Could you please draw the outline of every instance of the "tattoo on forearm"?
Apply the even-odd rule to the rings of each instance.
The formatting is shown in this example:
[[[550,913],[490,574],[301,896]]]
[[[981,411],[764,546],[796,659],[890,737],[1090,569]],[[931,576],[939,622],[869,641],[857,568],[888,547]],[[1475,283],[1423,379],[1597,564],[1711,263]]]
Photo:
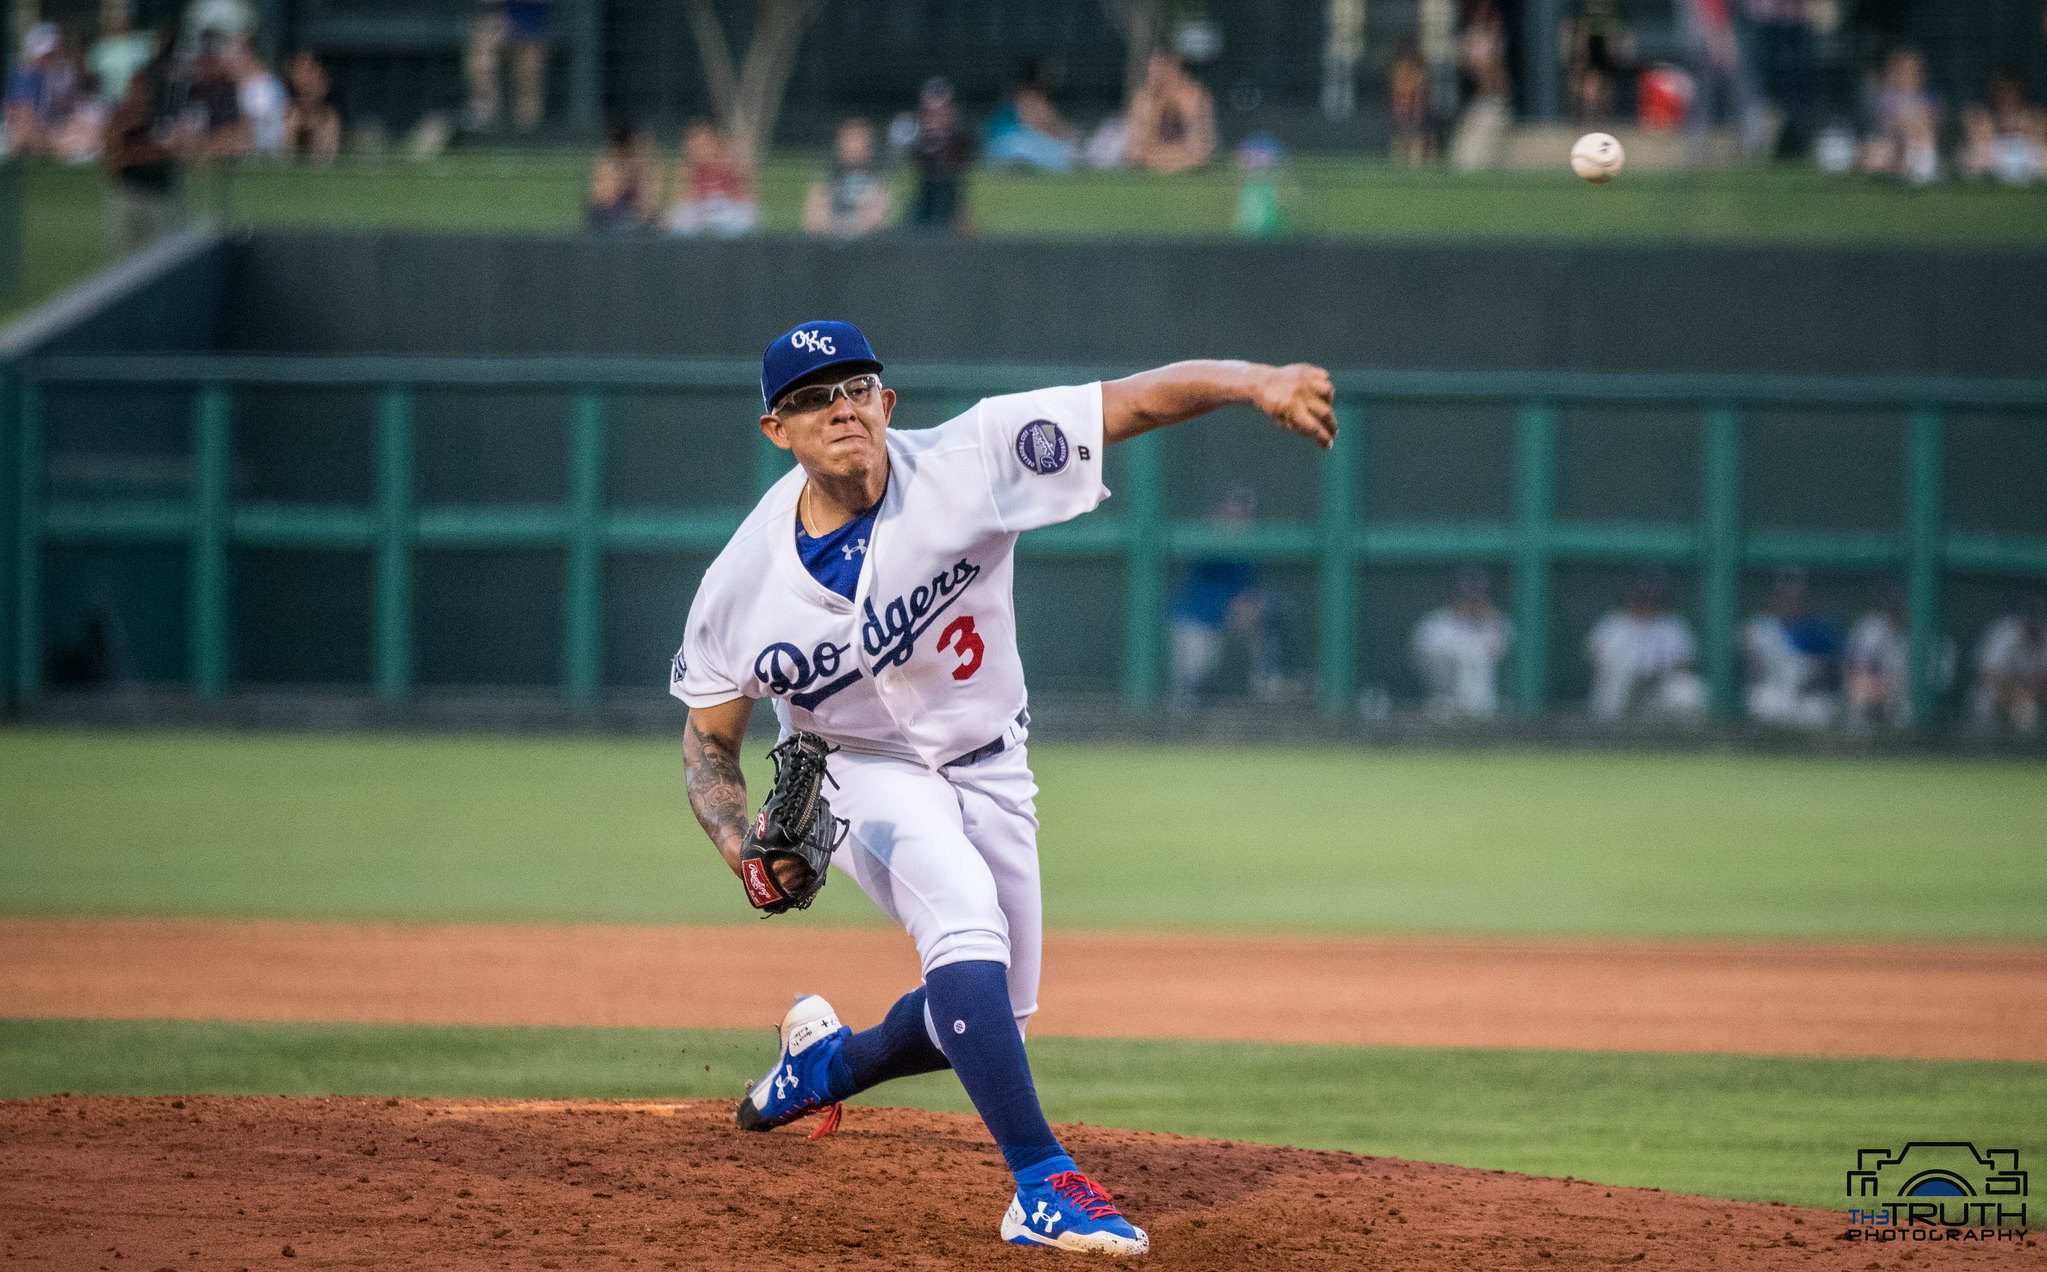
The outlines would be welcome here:
[[[689,801],[695,814],[714,844],[721,847],[729,840],[744,837],[747,820],[745,783],[737,755],[722,742],[701,733],[692,721],[685,728],[684,757]]]

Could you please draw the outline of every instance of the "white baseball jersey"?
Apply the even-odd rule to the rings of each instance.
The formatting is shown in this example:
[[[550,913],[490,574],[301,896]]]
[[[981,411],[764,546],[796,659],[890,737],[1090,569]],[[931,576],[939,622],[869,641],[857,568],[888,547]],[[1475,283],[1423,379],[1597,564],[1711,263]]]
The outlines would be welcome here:
[[[989,398],[937,428],[885,433],[891,470],[851,601],[825,588],[804,567],[795,546],[796,507],[806,476],[797,468],[772,486],[710,567],[690,608],[682,647],[671,666],[671,693],[695,708],[740,698],[772,698],[782,727],[815,732],[851,752],[895,756],[935,768],[998,739],[1027,702],[1016,639],[1012,586],[1014,545],[1019,532],[1067,520],[1095,507],[1109,492],[1102,483],[1103,428],[1101,386],[1091,384]]]
[[[1587,650],[1594,665],[1638,677],[1655,677],[1688,666],[1695,657],[1694,642],[1686,620],[1671,612],[1644,619],[1624,609],[1611,612],[1601,618],[1588,635]]]

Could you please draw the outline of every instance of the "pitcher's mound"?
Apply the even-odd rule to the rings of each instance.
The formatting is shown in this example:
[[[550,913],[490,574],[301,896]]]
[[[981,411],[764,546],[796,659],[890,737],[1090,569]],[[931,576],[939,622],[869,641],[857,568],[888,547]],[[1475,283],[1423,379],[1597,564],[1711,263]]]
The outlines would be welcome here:
[[[875,1266],[914,1268],[1100,1266],[1093,1258],[1000,1245],[996,1229],[1008,1197],[1007,1176],[981,1125],[963,1116],[855,1106],[838,1134],[813,1143],[800,1125],[764,1135],[737,1131],[728,1103],[237,1098],[53,1099],[0,1103],[0,1260],[69,1268],[528,1267],[765,1268]],[[1868,1267],[1902,1253],[1841,1240],[1846,1216],[1350,1155],[1069,1126],[1064,1141],[1153,1239],[1149,1267],[1226,1269],[1584,1267]],[[2020,1256],[2009,1241],[1981,1247],[1942,1242],[1941,1258]]]

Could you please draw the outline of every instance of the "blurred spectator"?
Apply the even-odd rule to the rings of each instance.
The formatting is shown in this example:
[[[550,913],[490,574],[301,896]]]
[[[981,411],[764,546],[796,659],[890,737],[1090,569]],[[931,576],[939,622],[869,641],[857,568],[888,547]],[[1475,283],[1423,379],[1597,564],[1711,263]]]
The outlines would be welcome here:
[[[964,232],[968,226],[964,195],[966,174],[973,157],[973,143],[959,116],[950,82],[939,76],[927,81],[920,92],[910,147],[918,179],[909,221],[915,226]]]
[[[1680,0],[1687,68],[1692,78],[1692,95],[1685,119],[1685,160],[1688,167],[1702,167],[1708,157],[1710,135],[1715,123],[1732,126],[1737,133],[1743,158],[1754,158],[1761,145],[1758,97],[1749,56],[1744,51],[1741,32],[1731,7],[1739,0]]]
[[[192,0],[187,7],[184,21],[185,49],[188,55],[195,54],[205,34],[211,31],[229,39],[249,36],[255,28],[256,16],[250,0]]]
[[[182,220],[181,164],[172,139],[176,125],[171,68],[174,36],[168,28],[159,36],[153,58],[129,77],[125,94],[110,116],[102,158],[112,180],[111,234],[116,252],[124,254],[138,250],[175,229]]]
[[[285,150],[296,156],[308,156],[324,162],[333,160],[340,152],[341,118],[331,100],[331,86],[325,69],[311,51],[301,50],[292,59],[287,79],[288,103],[285,116]]]
[[[752,177],[722,132],[708,121],[698,120],[686,125],[675,183],[675,195],[664,224],[669,233],[688,236],[735,237],[752,231],[758,224],[758,205]]]
[[[544,115],[547,67],[555,6],[553,0],[481,0],[471,28],[463,65],[469,92],[466,126],[474,131],[490,131],[499,127],[503,101],[502,64],[509,52],[513,85],[513,122],[520,132],[534,132]]]
[[[1802,570],[1781,571],[1773,584],[1768,611],[1752,618],[1744,631],[1744,648],[1749,670],[1748,716],[1757,722],[1803,729],[1821,729],[1832,723],[1838,704],[1833,690],[1843,643],[1837,626],[1812,612],[1808,582]]]
[[[605,143],[594,162],[584,212],[585,228],[603,234],[622,234],[644,229],[652,223],[656,197],[655,163],[652,151],[637,128],[629,122],[615,119],[608,127]]]
[[[1586,649],[1593,671],[1589,708],[1592,718],[1607,723],[1631,716],[1690,719],[1702,715],[1706,702],[1704,682],[1692,671],[1696,646],[1689,624],[1670,608],[1668,583],[1659,572],[1645,572],[1630,587],[1621,606],[1602,617],[1588,635]]]
[[[1900,49],[1889,55],[1880,77],[1869,90],[1868,107],[1872,130],[1865,149],[1863,167],[1868,173],[1902,177],[1914,185],[1928,184],[1939,177],[1938,137],[1940,126],[1939,106],[1926,85],[1924,59],[1916,50]]]
[[[11,149],[17,153],[55,157],[61,153],[63,135],[81,95],[81,70],[55,23],[42,22],[34,24],[23,36],[20,63],[8,74],[3,114]]]
[[[1246,138],[1237,150],[1237,165],[1241,180],[1235,223],[1236,233],[1248,237],[1264,237],[1284,232],[1286,227],[1285,202],[1280,173],[1283,151],[1277,139],[1268,133],[1258,132]]]
[[[894,202],[890,184],[877,167],[875,129],[863,118],[848,118],[838,126],[832,161],[824,177],[808,187],[804,215],[804,229],[807,234],[852,239],[873,233],[887,224]]]
[[[1977,652],[1977,692],[1975,709],[1978,722],[1986,728],[2008,727],[2026,735],[2039,731],[2043,701],[2047,693],[2047,597],[2033,596],[2018,611],[1994,622],[1983,634]]]
[[[1497,165],[1511,118],[1505,25],[1495,0],[1469,0],[1459,38],[1459,65],[1471,88],[1470,98],[1457,122],[1450,149],[1452,165],[1461,170],[1485,169]]]
[[[1187,73],[1176,55],[1162,50],[1150,56],[1146,77],[1132,95],[1127,113],[1126,161],[1160,173],[1177,173],[1205,164],[1213,154],[1216,142],[1213,102],[1207,90]]]
[[[1391,126],[1391,154],[1395,161],[1411,168],[1420,166],[1433,156],[1435,147],[1432,127],[1428,68],[1421,57],[1418,45],[1409,42],[1389,70],[1389,110]]]
[[[1079,132],[1060,116],[1050,97],[1057,88],[1060,74],[1057,62],[1038,56],[1026,64],[1013,90],[998,103],[986,129],[986,159],[991,165],[1010,164],[1065,173],[1075,165]]]
[[[205,161],[236,157],[246,150],[250,139],[240,108],[240,86],[237,67],[230,62],[223,34],[210,30],[202,33],[198,54],[187,73],[187,133],[193,157]]]
[[[150,31],[133,29],[127,5],[113,4],[109,6],[100,37],[91,45],[87,59],[92,74],[96,77],[99,95],[110,103],[118,104],[125,98],[129,79],[153,56],[157,40]]]
[[[1608,121],[1614,114],[1614,87],[1616,79],[1626,74],[1632,56],[1626,32],[1619,22],[1616,0],[1579,0],[1578,12],[1562,29],[1569,101],[1576,120],[1582,124]]]
[[[1512,641],[1512,626],[1492,602],[1489,578],[1481,571],[1471,568],[1460,576],[1449,604],[1425,615],[1414,628],[1411,644],[1413,663],[1428,693],[1427,711],[1445,719],[1490,720],[1500,711],[1496,672]]]
[[[1170,632],[1172,657],[1169,708],[1177,718],[1192,718],[1209,692],[1228,641],[1235,637],[1246,642],[1250,654],[1253,690],[1264,701],[1284,696],[1290,686],[1280,608],[1265,586],[1262,568],[1253,560],[1222,554],[1190,561],[1172,606]],[[1256,510],[1255,493],[1241,485],[1224,492],[1211,513],[1210,524],[1224,534],[1241,533],[1252,525]]]
[[[1910,665],[1903,590],[1893,583],[1877,588],[1870,607],[1850,629],[1846,644],[1844,681],[1847,721],[1851,728],[1866,729],[1882,725],[1901,728],[1910,723]]]
[[[1969,107],[1963,114],[1964,145],[1960,167],[1970,177],[1991,177],[2014,186],[2030,184],[2047,174],[2047,112],[2028,100],[2018,74],[2007,69],[1993,77],[1985,103]]]
[[[229,54],[237,85],[239,108],[247,131],[248,147],[251,152],[267,156],[279,155],[284,151],[289,98],[283,84],[255,52],[245,36],[231,43]]]
[[[1744,46],[1749,58],[1751,77],[1775,116],[1777,158],[1804,154],[1813,126],[1813,112],[1817,95],[1817,48],[1807,0],[1741,0],[1748,33]]]

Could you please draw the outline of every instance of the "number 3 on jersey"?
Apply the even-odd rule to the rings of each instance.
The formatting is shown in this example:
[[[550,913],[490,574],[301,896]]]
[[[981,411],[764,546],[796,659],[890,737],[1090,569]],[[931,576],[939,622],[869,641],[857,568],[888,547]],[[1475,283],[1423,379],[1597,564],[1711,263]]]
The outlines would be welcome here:
[[[962,616],[955,619],[943,629],[937,644],[939,651],[955,650],[962,660],[951,674],[956,681],[964,681],[972,677],[982,665],[985,649],[984,640],[976,633],[973,616]]]

